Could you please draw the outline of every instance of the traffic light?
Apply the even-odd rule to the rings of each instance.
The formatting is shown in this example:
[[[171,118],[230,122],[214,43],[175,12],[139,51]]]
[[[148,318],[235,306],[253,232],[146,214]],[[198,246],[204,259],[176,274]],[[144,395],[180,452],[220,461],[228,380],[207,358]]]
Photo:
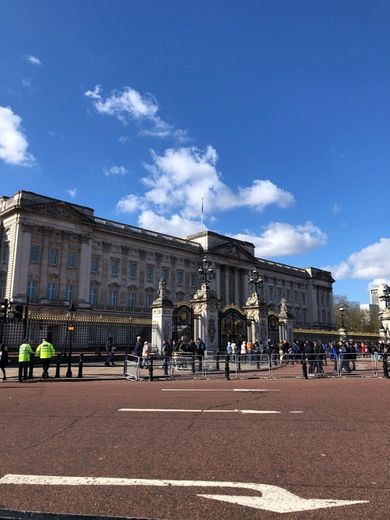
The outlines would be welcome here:
[[[8,299],[4,299],[4,300],[0,302],[0,320],[4,320],[5,321],[7,317],[8,307],[8,303],[9,305]]]
[[[14,319],[17,320],[23,320],[24,308],[25,307],[21,304],[16,304],[14,310]]]

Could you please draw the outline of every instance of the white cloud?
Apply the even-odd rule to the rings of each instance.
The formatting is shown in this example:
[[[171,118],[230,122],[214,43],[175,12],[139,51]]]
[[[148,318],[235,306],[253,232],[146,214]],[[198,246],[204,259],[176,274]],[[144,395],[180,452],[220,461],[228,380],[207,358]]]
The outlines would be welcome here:
[[[334,204],[331,211],[333,215],[335,215],[342,211],[341,205],[337,203],[334,203]]]
[[[120,213],[132,213],[143,208],[143,200],[135,195],[130,194],[124,197],[119,200],[116,206],[116,211]]]
[[[126,168],[123,166],[113,166],[109,168],[103,168],[103,171],[106,176],[123,176],[127,174],[128,173]]]
[[[70,189],[66,190],[66,192],[71,198],[75,198],[77,193],[77,189],[75,188]]]
[[[116,117],[119,120],[126,125],[129,121],[133,121],[141,125],[148,125],[147,127],[140,130],[139,135],[163,138],[173,137],[177,143],[182,143],[188,140],[187,131],[182,129],[175,129],[174,126],[163,120],[157,113],[159,110],[159,106],[154,96],[150,94],[143,95],[136,90],[130,87],[125,87],[123,91],[113,90],[109,96],[104,99],[102,95],[102,90],[100,85],[96,85],[93,90],[86,91],[84,95],[92,100],[94,106],[99,113]]]
[[[263,257],[288,256],[301,254],[312,249],[326,244],[327,236],[316,226],[309,222],[307,222],[303,225],[294,226],[287,223],[282,223],[276,222],[268,225],[265,229],[262,234],[258,235],[251,233],[243,233],[235,234],[234,238],[254,243],[256,250],[256,256]]]
[[[41,60],[39,58],[32,55],[29,55],[27,58],[27,60],[30,64],[35,65],[41,66],[42,64]]]
[[[359,251],[351,254],[347,259],[337,265],[328,267],[328,270],[331,270],[333,275],[337,279],[358,279],[381,278],[390,277],[390,238],[381,238],[379,241],[366,247]]]
[[[293,195],[279,188],[268,180],[254,180],[252,186],[238,188],[233,191],[221,180],[221,176],[216,167],[218,156],[216,151],[212,146],[208,146],[203,152],[195,147],[187,147],[175,149],[167,149],[162,156],[152,151],[152,163],[144,165],[150,175],[142,180],[149,189],[145,192],[145,198],[149,203],[158,207],[162,210],[165,208],[174,207],[184,216],[188,218],[199,217],[201,210],[201,199],[205,200],[205,213],[213,213],[243,207],[250,207],[262,211],[269,205],[275,204],[281,207],[287,207],[295,201]]]
[[[0,159],[9,164],[28,166],[32,164],[34,160],[33,156],[27,152],[29,144],[21,128],[22,119],[18,115],[14,114],[10,107],[0,107]]]
[[[201,228],[200,222],[185,218],[177,214],[174,214],[167,218],[160,215],[151,210],[145,210],[140,215],[138,219],[138,223],[140,227],[175,236],[185,236],[199,232]]]

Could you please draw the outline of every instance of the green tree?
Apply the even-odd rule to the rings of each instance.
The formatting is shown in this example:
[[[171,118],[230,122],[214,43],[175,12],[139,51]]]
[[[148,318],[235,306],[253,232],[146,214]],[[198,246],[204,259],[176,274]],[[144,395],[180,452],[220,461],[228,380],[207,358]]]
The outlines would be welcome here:
[[[337,329],[341,328],[342,324],[342,313],[343,315],[344,327],[346,331],[363,332],[371,332],[378,333],[380,326],[379,316],[371,315],[369,311],[360,308],[359,302],[351,301],[344,295],[334,295],[334,311],[336,326]],[[339,309],[344,309],[343,314]]]

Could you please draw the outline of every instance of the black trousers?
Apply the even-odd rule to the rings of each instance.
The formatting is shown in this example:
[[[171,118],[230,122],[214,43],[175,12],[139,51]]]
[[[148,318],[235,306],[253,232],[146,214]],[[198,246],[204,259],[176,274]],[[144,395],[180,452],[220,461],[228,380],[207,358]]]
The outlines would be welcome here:
[[[43,378],[47,378],[48,376],[48,371],[50,364],[51,358],[43,358],[45,359],[41,359],[42,363],[42,371],[43,369],[42,376]]]
[[[18,373],[18,377],[19,381],[21,381],[27,379],[27,374],[29,365],[29,361],[21,361],[20,363],[19,361]]]

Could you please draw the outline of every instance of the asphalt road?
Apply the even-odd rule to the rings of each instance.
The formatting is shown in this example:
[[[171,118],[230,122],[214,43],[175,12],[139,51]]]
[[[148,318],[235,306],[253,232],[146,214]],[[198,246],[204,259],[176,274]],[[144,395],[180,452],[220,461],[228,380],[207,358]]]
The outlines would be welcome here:
[[[389,402],[390,380],[374,379],[208,381],[164,382],[93,381],[14,383],[3,382],[0,386],[1,455],[0,460],[0,509],[155,519],[271,519],[384,519],[389,517],[390,492],[389,477],[390,406]],[[341,505],[334,500],[362,501],[358,503]],[[67,480],[48,477],[72,477]],[[90,477],[77,480],[73,477]]]

